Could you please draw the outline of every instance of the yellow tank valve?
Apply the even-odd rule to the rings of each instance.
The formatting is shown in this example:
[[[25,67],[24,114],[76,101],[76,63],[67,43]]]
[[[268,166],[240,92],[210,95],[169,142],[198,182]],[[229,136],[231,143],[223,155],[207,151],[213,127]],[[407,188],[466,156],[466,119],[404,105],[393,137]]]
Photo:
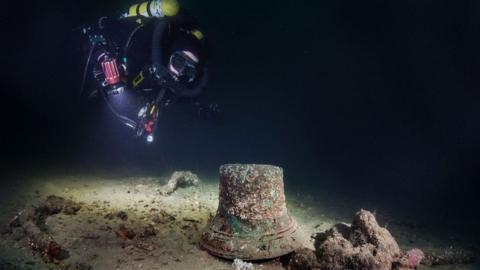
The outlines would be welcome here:
[[[179,5],[177,0],[152,0],[133,5],[130,7],[126,16],[127,17],[143,16],[144,17],[166,17],[175,16],[179,11]]]

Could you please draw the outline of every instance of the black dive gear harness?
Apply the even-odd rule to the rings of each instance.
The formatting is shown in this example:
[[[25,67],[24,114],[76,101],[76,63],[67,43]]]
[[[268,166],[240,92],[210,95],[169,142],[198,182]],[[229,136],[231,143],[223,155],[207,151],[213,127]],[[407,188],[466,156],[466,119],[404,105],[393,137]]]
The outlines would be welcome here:
[[[147,141],[153,141],[153,134],[156,128],[156,123],[163,107],[167,106],[170,101],[167,92],[171,92],[174,97],[195,97],[200,95],[208,80],[208,71],[205,67],[201,71],[199,65],[186,61],[180,64],[181,58],[176,58],[175,69],[182,71],[175,75],[170,71],[164,58],[165,48],[164,50],[165,40],[172,30],[170,19],[164,18],[134,18],[114,20],[103,17],[98,21],[98,27],[89,27],[82,30],[84,35],[88,35],[90,47],[85,66],[80,93],[82,96],[84,91],[88,71],[92,65],[93,74],[98,86],[97,94],[101,95],[110,110],[122,123],[135,130],[137,136],[147,136]],[[109,96],[120,94],[125,91],[137,91],[146,95],[149,100],[138,114],[138,122],[119,112],[111,102]],[[118,22],[129,23],[131,30],[118,39],[111,38],[119,31],[124,31],[122,27],[115,26]],[[142,57],[145,53],[144,47],[132,52],[136,42],[146,47],[151,46],[151,56]],[[151,39],[150,45],[147,38]],[[118,44],[124,44],[121,48]],[[173,54],[177,57],[182,56]]]

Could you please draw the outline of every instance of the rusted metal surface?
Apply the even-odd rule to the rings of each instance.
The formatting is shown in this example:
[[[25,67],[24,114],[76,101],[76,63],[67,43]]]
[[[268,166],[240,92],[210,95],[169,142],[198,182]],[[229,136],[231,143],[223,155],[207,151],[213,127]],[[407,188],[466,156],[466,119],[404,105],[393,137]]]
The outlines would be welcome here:
[[[283,180],[283,170],[279,167],[267,165],[228,164],[220,167],[220,190],[218,210],[208,229],[202,235],[201,246],[212,254],[224,258],[231,259],[238,258],[244,260],[257,260],[273,258],[287,254],[300,247],[300,243],[297,239],[297,224],[288,214],[286,210]]]

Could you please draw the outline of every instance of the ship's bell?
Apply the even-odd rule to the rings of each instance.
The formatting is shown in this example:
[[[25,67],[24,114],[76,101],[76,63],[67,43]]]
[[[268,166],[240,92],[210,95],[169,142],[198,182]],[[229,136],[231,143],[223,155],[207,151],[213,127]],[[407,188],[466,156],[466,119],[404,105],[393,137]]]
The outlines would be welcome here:
[[[227,259],[260,260],[274,258],[290,253],[301,246],[301,235],[298,230],[296,222],[288,215],[285,200],[282,168],[269,165],[228,164],[220,167],[220,185],[219,204],[216,215],[207,229],[202,233],[201,246],[213,255]]]

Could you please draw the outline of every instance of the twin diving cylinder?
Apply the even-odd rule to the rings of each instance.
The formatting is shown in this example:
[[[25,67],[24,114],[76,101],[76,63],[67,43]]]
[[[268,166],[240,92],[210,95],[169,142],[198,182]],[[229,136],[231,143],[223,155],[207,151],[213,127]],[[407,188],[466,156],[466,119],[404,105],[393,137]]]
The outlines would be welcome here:
[[[152,0],[144,2],[138,4],[132,5],[129,9],[122,17],[133,17],[137,16],[150,17],[168,17],[175,16],[179,11],[179,5],[177,0]]]

